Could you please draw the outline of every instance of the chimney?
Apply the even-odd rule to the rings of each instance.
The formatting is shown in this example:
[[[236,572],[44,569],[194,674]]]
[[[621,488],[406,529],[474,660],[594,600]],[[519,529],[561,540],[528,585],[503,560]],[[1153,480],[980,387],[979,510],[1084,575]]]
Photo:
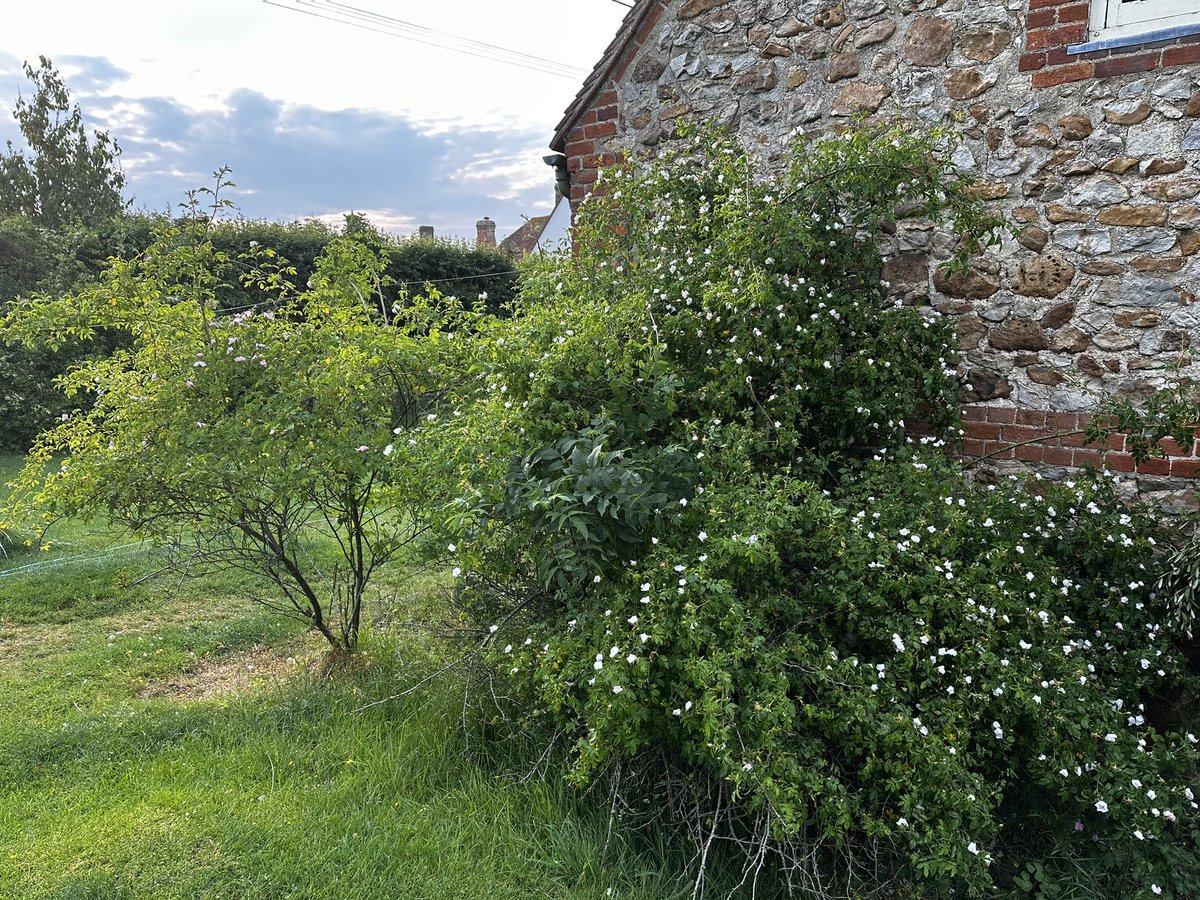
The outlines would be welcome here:
[[[477,231],[477,240],[476,245],[477,249],[492,248],[496,248],[496,227],[495,222],[486,217],[476,223]]]
[[[423,225],[419,227],[419,239],[433,239],[435,235],[434,226]]]

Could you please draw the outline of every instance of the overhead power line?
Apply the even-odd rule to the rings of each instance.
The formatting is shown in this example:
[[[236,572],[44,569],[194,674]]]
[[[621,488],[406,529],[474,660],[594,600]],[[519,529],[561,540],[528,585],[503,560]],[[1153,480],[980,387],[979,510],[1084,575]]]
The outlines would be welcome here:
[[[285,2],[278,0],[262,0],[268,5],[365,30],[463,54],[578,81],[588,74],[586,70],[544,58],[479,41],[387,16],[334,0],[292,0]]]

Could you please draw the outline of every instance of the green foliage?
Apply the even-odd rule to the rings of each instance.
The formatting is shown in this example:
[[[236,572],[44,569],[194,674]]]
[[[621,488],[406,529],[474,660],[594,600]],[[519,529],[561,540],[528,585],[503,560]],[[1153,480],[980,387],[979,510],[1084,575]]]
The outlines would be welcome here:
[[[388,261],[387,274],[397,285],[404,285],[408,291],[421,291],[426,282],[431,282],[440,293],[458,298],[465,305],[473,305],[481,298],[490,312],[502,313],[515,296],[517,287],[516,265],[508,254],[495,248],[476,248],[463,242],[445,239],[410,239],[395,242],[387,250]]]
[[[38,292],[54,293],[79,287],[98,271],[99,265],[92,255],[96,244],[94,233],[79,225],[50,230],[25,217],[13,215],[0,218],[0,314],[15,298]],[[28,349],[0,342],[0,383],[5,387],[0,393],[0,451],[26,449],[37,435],[70,409],[64,397],[55,388],[53,379],[98,348],[69,347],[56,351]],[[102,339],[100,353],[107,350],[107,341]]]
[[[528,518],[531,528],[550,539],[545,551],[538,557],[540,581],[563,589],[578,588],[590,573],[619,565],[642,545],[644,533],[662,525],[662,510],[689,486],[686,475],[692,467],[690,456],[678,445],[635,455],[627,449],[605,450],[615,444],[612,423],[600,422],[528,454],[509,472],[507,506]]]
[[[186,219],[141,213],[105,219],[88,226],[72,225],[50,229],[25,216],[0,217],[0,313],[18,297],[78,290],[97,279],[113,257],[129,261],[145,253],[161,233],[186,225]],[[513,298],[517,278],[511,258],[495,250],[477,250],[457,241],[400,241],[379,233],[361,216],[348,222],[348,234],[369,246],[385,260],[380,283],[391,290],[422,294],[428,280],[441,296],[464,298],[465,305],[474,305],[483,294],[488,309],[500,313]],[[318,260],[338,234],[320,221],[280,223],[257,220],[220,218],[209,224],[208,237],[216,251],[214,298],[222,311],[272,307],[276,299],[247,278],[254,265],[240,258],[252,247],[269,248],[293,270],[286,278],[294,285],[306,286],[316,273]],[[59,350],[31,349],[0,343],[0,383],[8,388],[0,394],[0,450],[23,451],[30,447],[35,437],[71,409],[54,381],[87,356],[106,355],[114,350],[114,334],[105,334],[89,345],[66,342]]]
[[[1151,457],[1165,457],[1163,442],[1170,440],[1182,447],[1191,447],[1200,421],[1200,391],[1191,380],[1172,379],[1168,384],[1140,403],[1125,397],[1108,398],[1103,403],[1098,415],[1091,417],[1084,438],[1090,443],[1103,444],[1110,433],[1125,434],[1129,452],[1139,462]]]
[[[498,313],[515,295],[517,278],[512,260],[499,250],[477,249],[457,240],[400,239],[379,232],[360,214],[349,214],[341,234],[373,249],[384,258],[383,284],[412,293],[424,293],[427,281],[442,295],[461,298],[464,305],[471,306],[485,293],[487,308]],[[242,279],[249,269],[239,258],[252,245],[272,250],[295,270],[289,280],[302,287],[311,280],[323,251],[339,236],[338,231],[315,219],[283,223],[241,218],[213,221],[208,237],[226,259],[226,269],[219,273],[221,284],[217,298],[222,309],[231,310],[261,303],[265,299],[257,286]],[[142,214],[122,217],[98,228],[95,240],[103,250],[91,271],[97,274],[110,255],[127,259],[145,251],[161,229],[180,224],[163,215]]]
[[[437,471],[421,447],[420,423],[439,403],[445,348],[453,346],[453,331],[470,314],[415,301],[393,317],[380,291],[385,260],[355,240],[333,240],[317,262],[308,289],[297,293],[273,250],[257,246],[238,260],[272,308],[219,316],[223,272],[235,262],[211,241],[212,217],[201,212],[196,195],[189,221],[165,227],[144,254],[133,260],[115,260],[98,284],[75,294],[26,300],[14,307],[0,327],[0,336],[53,350],[116,330],[129,342],[109,357],[85,360],[60,380],[67,394],[80,408],[38,439],[9,503],[8,516],[40,531],[60,517],[101,512],[136,535],[168,542],[194,563],[240,567],[267,577],[275,591],[259,600],[299,617],[341,651],[355,648],[369,583],[377,569],[421,534],[420,504],[436,494]],[[217,190],[211,197],[214,213],[224,208]]]
[[[525,302],[511,321],[491,323],[472,352],[486,396],[480,420],[498,460],[531,460],[594,429],[605,450],[636,471],[670,470],[674,502],[689,499],[704,468],[718,465],[735,474],[797,472],[829,486],[905,433],[905,420],[920,416],[934,430],[955,425],[957,395],[952,340],[946,323],[912,308],[892,309],[878,275],[880,264],[871,244],[881,228],[880,199],[915,198],[924,207],[929,196],[959,196],[964,186],[936,153],[941,136],[914,141],[891,131],[859,133],[838,141],[804,147],[786,184],[768,186],[754,181],[752,164],[727,142],[706,134],[673,157],[609,174],[603,199],[586,205],[575,236],[586,251],[573,258],[535,261],[526,273]],[[500,493],[513,476],[489,471],[477,486],[476,514],[463,507],[461,521],[500,519],[531,504],[508,502],[528,487]],[[967,255],[993,223],[961,198],[950,211],[965,235],[960,251]],[[557,551],[522,529],[501,555],[514,559],[535,552],[541,561],[532,570],[554,572]],[[601,514],[593,497],[586,504],[595,519],[620,516],[620,501]],[[679,508],[662,507],[659,516],[677,517]],[[680,447],[691,457],[690,466],[677,461]]]
[[[1162,567],[1163,571],[1156,586],[1157,591],[1164,597],[1170,611],[1172,626],[1188,638],[1193,638],[1197,619],[1200,614],[1200,541],[1194,534],[1168,556]]]
[[[1200,421],[1200,391],[1192,380],[1173,377],[1167,384],[1139,403],[1125,397],[1107,398],[1089,422],[1084,434],[1085,441],[1103,446],[1110,434],[1124,434],[1127,448],[1136,461],[1166,457],[1172,443],[1178,448],[1192,447]],[[1200,546],[1192,519],[1190,536],[1184,537],[1162,562],[1156,589],[1164,599],[1172,628],[1190,640],[1193,636],[1197,617],[1200,613]]]
[[[48,291],[67,289],[74,286],[84,274],[84,269],[74,254],[73,247],[81,237],[78,231],[52,231],[23,216],[10,215],[0,218],[0,304],[39,290]]]
[[[765,851],[816,896],[900,889],[924,896],[980,896],[1029,890],[1091,897],[1194,896],[1200,883],[1195,857],[1195,738],[1149,716],[1153,701],[1176,695],[1189,678],[1153,590],[1151,523],[1122,510],[1106,484],[972,486],[934,447],[924,451],[907,437],[917,418],[935,437],[955,434],[957,390],[952,336],[945,322],[914,308],[890,308],[875,246],[894,210],[917,210],[961,236],[955,263],[962,264],[999,224],[968,199],[969,182],[948,163],[948,134],[915,135],[897,126],[799,144],[787,179],[766,185],[736,144],[710,132],[604,176],[604,194],[585,203],[575,235],[579,254],[535,263],[512,319],[482,324],[469,351],[476,389],[443,436],[457,452],[463,494],[447,516],[464,602],[498,667],[531,711],[574,739],[574,779],[587,784],[614,764],[633,765],[650,795],[669,796],[647,758],[676,760],[722,786],[694,829],[743,841],[753,866]]]
[[[13,111],[28,148],[28,155],[8,142],[7,153],[0,155],[0,214],[25,216],[39,224],[53,229],[75,224],[93,225],[120,215],[126,205],[121,196],[126,182],[119,163],[120,148],[106,132],[96,131],[88,138],[79,106],[71,103],[69,91],[51,61],[42,55],[38,69],[26,63],[23,71],[35,89],[32,98],[19,97]]]

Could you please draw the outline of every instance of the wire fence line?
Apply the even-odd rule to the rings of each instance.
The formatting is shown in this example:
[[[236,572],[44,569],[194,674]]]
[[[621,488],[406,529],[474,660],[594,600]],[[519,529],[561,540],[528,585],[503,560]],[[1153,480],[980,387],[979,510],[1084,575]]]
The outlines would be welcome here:
[[[0,571],[0,579],[25,575],[34,575],[70,564],[81,564],[111,557],[130,555],[137,552],[147,552],[157,548],[140,541],[111,548],[104,548],[94,551],[75,554],[69,556],[29,563],[10,569]]]

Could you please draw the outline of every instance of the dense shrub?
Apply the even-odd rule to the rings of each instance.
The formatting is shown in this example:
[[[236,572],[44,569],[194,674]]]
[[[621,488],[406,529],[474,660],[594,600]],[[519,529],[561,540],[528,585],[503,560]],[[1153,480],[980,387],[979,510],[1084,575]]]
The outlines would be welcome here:
[[[515,294],[516,276],[512,260],[506,253],[494,249],[476,248],[464,242],[448,239],[403,239],[377,232],[360,214],[348,214],[345,235],[369,246],[384,258],[383,283],[389,290],[423,295],[429,282],[440,295],[459,298],[470,306],[482,295],[491,311],[500,312]],[[319,221],[280,223],[259,220],[237,219],[220,222],[212,232],[212,244],[233,261],[251,245],[270,248],[297,270],[292,280],[302,287],[310,281],[318,259],[340,232]],[[223,309],[235,309],[263,301],[253,285],[244,284],[236,262],[224,278],[220,302]]]
[[[332,241],[343,233],[373,248],[385,257],[384,282],[412,293],[424,293],[425,283],[431,281],[442,295],[459,297],[470,306],[482,294],[487,294],[488,307],[498,312],[515,294],[516,276],[512,259],[500,250],[473,247],[465,242],[448,239],[404,239],[379,232],[359,214],[349,214],[344,229],[337,229],[317,220],[281,222],[242,218],[220,219],[212,224],[209,239],[228,261],[220,276],[219,302],[222,309],[238,309],[263,302],[261,291],[241,278],[249,269],[238,259],[251,245],[271,249],[296,270],[292,279],[301,288],[312,278],[318,260]],[[146,250],[164,229],[180,223],[167,216],[145,213],[122,217],[95,230],[92,240],[98,249],[89,256],[90,274],[98,274],[109,257],[128,259]]]
[[[603,196],[586,202],[576,232],[579,254],[536,264],[512,319],[483,324],[469,351],[478,389],[443,430],[464,489],[446,519],[462,599],[498,669],[531,712],[574,740],[574,778],[585,784],[616,764],[650,796],[669,797],[668,771],[719,785],[693,812],[701,859],[714,836],[744,842],[748,870],[766,869],[817,894],[955,895],[1195,896],[1200,880],[1195,854],[1194,738],[1148,716],[1149,702],[1178,692],[1188,679],[1153,591],[1151,523],[1120,508],[1106,484],[972,486],[937,450],[911,443],[906,425],[919,416],[935,437],[955,434],[955,355],[948,325],[923,309],[890,308],[875,241],[897,207],[944,222],[961,236],[960,263],[995,226],[968,198],[968,183],[948,164],[948,137],[876,128],[798,147],[789,178],[768,185],[733,142],[708,133],[605,176]]]
[[[494,248],[476,248],[458,240],[435,239],[409,239],[389,244],[387,251],[388,262],[387,276],[410,293],[424,292],[424,282],[431,282],[441,294],[458,298],[468,306],[481,297],[485,299],[487,310],[501,314],[515,296],[517,284],[516,265],[507,252]]]
[[[72,226],[53,231],[21,216],[0,217],[0,316],[16,298],[37,292],[54,293],[70,290],[84,284],[99,271],[96,231],[82,226]],[[55,351],[7,345],[0,343],[0,451],[25,450],[36,436],[69,409],[69,404],[54,384],[54,378],[97,351],[97,347],[65,347]],[[111,348],[107,339],[101,339],[98,352],[108,352]]]

